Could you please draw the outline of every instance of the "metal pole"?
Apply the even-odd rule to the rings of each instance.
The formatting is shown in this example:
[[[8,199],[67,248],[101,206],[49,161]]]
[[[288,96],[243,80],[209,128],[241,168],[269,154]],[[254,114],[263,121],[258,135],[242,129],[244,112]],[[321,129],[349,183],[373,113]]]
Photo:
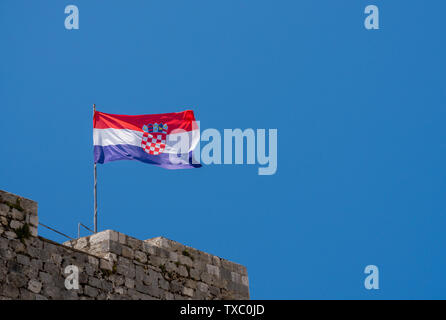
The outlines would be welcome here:
[[[97,173],[96,162],[94,162],[94,232],[97,233]],[[96,111],[95,104],[93,104],[93,119]]]
[[[78,225],[78,238],[80,238],[80,228],[81,226],[84,227],[84,228],[92,233],[94,233],[94,231],[90,229],[90,228],[79,222]]]
[[[75,240],[75,239],[67,235],[52,228],[40,222],[38,224],[44,227],[61,235],[71,240]]]

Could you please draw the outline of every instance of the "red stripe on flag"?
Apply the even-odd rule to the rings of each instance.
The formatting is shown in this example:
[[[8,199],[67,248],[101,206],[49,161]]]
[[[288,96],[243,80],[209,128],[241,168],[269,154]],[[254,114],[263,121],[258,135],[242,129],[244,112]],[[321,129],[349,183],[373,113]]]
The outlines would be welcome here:
[[[155,114],[147,115],[123,115],[109,114],[97,111],[95,112],[93,120],[93,127],[99,129],[105,129],[109,128],[118,129],[128,129],[138,131],[142,131],[142,126],[150,124],[159,123],[167,124],[168,127],[167,134],[176,129],[181,129],[185,131],[190,131],[198,129],[195,119],[194,114],[192,110],[186,110],[186,111],[174,113]]]

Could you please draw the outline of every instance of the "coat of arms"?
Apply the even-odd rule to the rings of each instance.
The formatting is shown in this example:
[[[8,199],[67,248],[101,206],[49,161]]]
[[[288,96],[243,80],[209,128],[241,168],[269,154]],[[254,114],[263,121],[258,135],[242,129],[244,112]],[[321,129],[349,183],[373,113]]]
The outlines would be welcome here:
[[[150,124],[142,126],[143,134],[141,145],[145,152],[152,155],[158,155],[163,152],[166,146],[166,137],[168,128],[167,124],[157,123],[153,123],[155,124]]]

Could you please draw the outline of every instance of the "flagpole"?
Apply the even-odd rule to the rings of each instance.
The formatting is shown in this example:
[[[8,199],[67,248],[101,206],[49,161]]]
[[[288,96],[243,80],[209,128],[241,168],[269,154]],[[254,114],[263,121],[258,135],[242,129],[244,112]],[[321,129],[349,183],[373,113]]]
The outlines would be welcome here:
[[[96,162],[94,162],[94,232],[97,233],[97,173]],[[93,118],[94,120],[95,110],[96,112],[95,104],[93,104]]]

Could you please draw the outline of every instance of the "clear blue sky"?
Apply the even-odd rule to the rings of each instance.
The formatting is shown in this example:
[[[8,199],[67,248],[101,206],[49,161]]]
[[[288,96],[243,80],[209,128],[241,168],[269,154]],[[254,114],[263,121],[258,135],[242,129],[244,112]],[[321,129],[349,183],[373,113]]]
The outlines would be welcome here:
[[[442,1],[324,0],[282,1],[238,0],[216,1],[101,1],[95,0],[43,1],[1,0],[0,5],[0,134],[0,188],[38,201],[40,221],[75,237],[79,221],[92,226],[93,192],[92,103],[105,113],[142,114],[173,112],[192,108],[203,128],[278,128],[278,170],[275,176],[258,176],[256,166],[205,166],[201,169],[172,171],[137,162],[123,161],[98,166],[99,228],[116,230],[141,239],[163,236],[240,263],[248,267],[251,295],[255,299],[339,299],[446,298],[445,171],[446,158],[445,109],[446,45],[444,19],[446,4]],[[374,264],[380,268],[380,290],[372,292],[363,287],[365,265]],[[380,30],[369,31],[364,28],[364,8],[371,3],[380,7]],[[64,29],[64,7],[75,3],[80,11],[80,30]],[[60,242],[65,239],[41,228],[40,235]]]

